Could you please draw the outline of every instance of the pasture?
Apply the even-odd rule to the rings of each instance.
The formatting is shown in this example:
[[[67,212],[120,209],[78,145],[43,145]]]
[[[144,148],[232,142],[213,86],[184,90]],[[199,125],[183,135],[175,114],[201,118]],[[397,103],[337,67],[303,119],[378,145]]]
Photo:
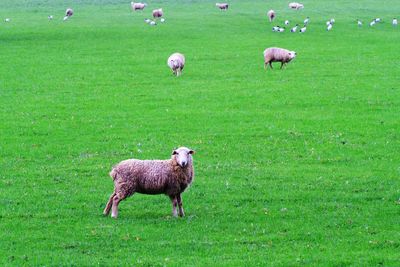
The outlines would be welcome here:
[[[399,56],[400,28],[391,26],[391,18],[400,16],[400,6],[397,0],[331,1],[304,0],[305,9],[297,11],[289,10],[285,1],[231,1],[228,12],[220,12],[213,1],[149,1],[145,11],[132,13],[128,1],[1,0],[0,8],[0,266],[365,266],[398,266],[400,261],[400,73]],[[173,148],[183,145],[194,149],[195,181],[182,196],[186,213],[185,218],[172,218],[170,200],[164,196],[135,195],[122,202],[118,219],[103,217],[102,212],[113,187],[109,172],[114,164],[128,158],[151,159],[169,158]],[[277,62],[272,70],[264,71],[262,51],[272,45],[297,51],[297,57],[281,71]],[[287,19],[294,23],[301,23],[307,15],[311,18],[306,34],[274,33],[271,28]],[[174,77],[167,66],[167,57],[174,52],[180,52],[186,55],[186,66],[181,77]],[[153,27],[143,23],[158,6],[164,9],[166,22]],[[276,24],[267,22],[266,12],[272,8],[277,12]],[[66,7],[72,7],[76,13],[68,21],[62,21]],[[326,32],[325,21],[333,17],[336,21],[332,31]],[[384,21],[372,27],[366,26],[376,16]],[[358,29],[356,19],[361,19],[365,25]],[[52,21],[47,21],[47,15],[55,15]]]

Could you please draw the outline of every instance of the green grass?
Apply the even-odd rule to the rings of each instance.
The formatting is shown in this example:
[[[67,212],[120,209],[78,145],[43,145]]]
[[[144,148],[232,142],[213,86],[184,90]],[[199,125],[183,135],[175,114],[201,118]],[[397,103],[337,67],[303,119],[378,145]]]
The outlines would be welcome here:
[[[397,0],[333,1],[304,1],[305,9],[298,12],[288,10],[286,1],[232,1],[229,12],[219,12],[212,1],[151,1],[144,13],[130,13],[128,1],[6,1],[0,2],[0,18],[11,17],[11,23],[0,22],[0,266],[185,266],[377,266],[398,266],[400,261],[400,123],[399,59],[400,28],[393,28],[389,22],[400,12]],[[114,186],[108,174],[113,164],[128,158],[168,158],[173,148],[184,145],[196,150],[195,160],[196,176],[192,186],[183,196],[186,218],[171,218],[171,204],[165,196],[136,195],[121,203],[118,220],[102,216],[102,210]],[[278,46],[297,51],[298,57],[283,70],[264,71],[262,53],[265,47]],[[312,19],[306,34],[272,33],[265,14],[270,7],[277,11],[279,25],[286,19],[300,23],[307,15]],[[166,65],[167,56],[176,51],[185,53],[187,61],[183,76],[174,78]],[[142,22],[156,7],[164,7],[167,22],[154,28]],[[75,16],[63,24],[61,20],[66,6],[75,8]],[[324,22],[333,16],[336,20],[333,30],[327,34]],[[372,29],[366,25],[373,17],[380,17],[385,21]],[[361,18],[366,26],[359,29],[354,21]],[[56,16],[52,22],[46,21],[49,14]]]

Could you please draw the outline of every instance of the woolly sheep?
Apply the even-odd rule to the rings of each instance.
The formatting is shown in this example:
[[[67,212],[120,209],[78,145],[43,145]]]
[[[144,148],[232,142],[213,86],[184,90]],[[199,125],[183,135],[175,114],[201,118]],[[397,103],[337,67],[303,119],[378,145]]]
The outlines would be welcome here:
[[[69,8],[67,8],[65,16],[63,20],[65,21],[66,20],[72,16],[74,14],[73,9]]]
[[[289,4],[289,8],[298,10],[304,8],[304,5],[300,3],[294,2],[290,3]]]
[[[163,16],[163,12],[162,8],[157,9],[153,10],[153,11],[152,13],[154,18],[159,18]]]
[[[168,58],[167,63],[171,70],[172,70],[173,74],[177,76],[181,75],[185,64],[185,58],[183,54],[179,53],[174,53]]]
[[[267,15],[269,19],[270,22],[272,22],[276,16],[275,11],[273,10],[269,10],[267,13]]]
[[[226,11],[229,7],[228,3],[216,3],[216,5],[221,11],[224,10]]]
[[[194,172],[192,155],[196,152],[184,146],[172,151],[171,159],[165,160],[147,160],[129,159],[121,162],[112,168],[110,175],[114,182],[114,191],[111,195],[105,208],[103,214],[107,216],[112,209],[112,218],[117,218],[118,214],[118,206],[121,201],[135,193],[148,194],[165,194],[171,199],[173,208],[173,216],[178,216],[177,205],[179,208],[179,215],[181,218],[184,214],[181,195],[192,182],[194,178]]]
[[[131,2],[131,7],[133,11],[139,10],[143,10],[147,5],[146,3],[140,3],[142,2],[134,3],[136,2]]]
[[[284,64],[286,64],[296,57],[296,52],[294,51],[290,51],[286,49],[276,47],[272,47],[266,49],[263,54],[264,56],[264,68],[267,69],[269,63],[270,68],[273,69],[272,66],[272,62],[281,62],[281,70]]]

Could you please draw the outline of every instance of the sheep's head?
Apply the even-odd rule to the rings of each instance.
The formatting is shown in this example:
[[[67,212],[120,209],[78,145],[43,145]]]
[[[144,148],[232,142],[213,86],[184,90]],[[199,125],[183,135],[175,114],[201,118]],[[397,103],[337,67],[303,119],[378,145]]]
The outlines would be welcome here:
[[[297,53],[294,51],[289,51],[288,54],[290,60],[294,59],[296,57]]]
[[[183,168],[187,167],[192,161],[192,155],[196,152],[186,147],[181,147],[172,151],[172,158],[174,158],[179,166]]]

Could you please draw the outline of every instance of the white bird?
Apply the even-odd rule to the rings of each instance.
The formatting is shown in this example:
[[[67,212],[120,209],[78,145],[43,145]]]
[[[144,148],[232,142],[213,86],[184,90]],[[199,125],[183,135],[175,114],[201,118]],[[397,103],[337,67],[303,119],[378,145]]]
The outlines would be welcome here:
[[[48,18],[48,20],[52,20],[53,19],[53,15],[49,15]]]
[[[328,26],[332,23],[329,21],[327,21],[326,24]]]
[[[280,32],[284,32],[285,30],[285,28],[279,28],[278,31]]]
[[[160,20],[161,23],[164,23],[165,21],[164,17],[163,19],[162,17]]]
[[[155,21],[151,21],[150,24],[152,26],[153,26],[157,25]]]
[[[272,29],[272,31],[276,32],[279,31],[280,27],[278,26],[274,26]]]
[[[300,30],[300,33],[304,33],[306,30],[307,29],[305,25],[304,28],[303,26]]]
[[[297,23],[296,26],[291,29],[291,33],[292,31],[293,33],[297,31],[298,25]]]
[[[357,23],[360,28],[362,26],[362,22],[358,19],[357,18]]]
[[[395,18],[393,18],[392,23],[393,26],[397,26],[398,24],[398,20]]]
[[[284,24],[285,22],[285,25],[289,25],[290,21],[289,23],[289,20],[285,20]]]
[[[330,31],[331,30],[333,25],[331,24],[330,23],[327,27],[327,31]]]
[[[143,21],[146,21],[144,22],[148,24],[152,21],[151,20],[147,18]]]
[[[3,21],[8,22],[12,21],[11,20],[10,18],[7,18]]]
[[[335,19],[333,18],[331,18],[330,23],[333,24],[335,23]]]
[[[304,25],[307,25],[309,22],[309,17],[307,17],[304,21]]]
[[[376,22],[375,20],[372,20],[369,25],[372,27],[373,26],[377,23]]]
[[[381,19],[380,18],[376,18],[375,21],[377,23],[381,22]]]

